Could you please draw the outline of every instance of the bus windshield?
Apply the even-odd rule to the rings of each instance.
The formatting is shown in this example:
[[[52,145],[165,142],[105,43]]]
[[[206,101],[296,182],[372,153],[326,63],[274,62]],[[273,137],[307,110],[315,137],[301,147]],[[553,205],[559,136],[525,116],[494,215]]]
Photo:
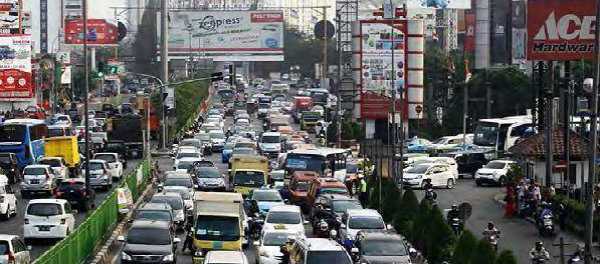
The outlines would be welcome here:
[[[264,174],[263,172],[255,171],[236,171],[235,174],[234,181],[234,185],[239,186],[258,187],[263,186],[265,182],[264,178]]]
[[[209,216],[205,216],[199,215],[196,220],[196,227],[195,238],[199,240],[220,241],[237,241],[240,237],[239,219],[235,217]]]
[[[308,171],[321,172],[326,166],[324,157],[313,155],[309,155],[295,154],[291,153],[287,155],[286,162],[286,169],[291,170]]]
[[[25,136],[26,126],[22,125],[5,125],[0,127],[0,142],[21,142],[24,140]]]
[[[494,123],[486,122],[479,122],[475,130],[474,135],[474,144],[480,146],[495,146],[497,141],[498,134],[499,128],[498,124]]]

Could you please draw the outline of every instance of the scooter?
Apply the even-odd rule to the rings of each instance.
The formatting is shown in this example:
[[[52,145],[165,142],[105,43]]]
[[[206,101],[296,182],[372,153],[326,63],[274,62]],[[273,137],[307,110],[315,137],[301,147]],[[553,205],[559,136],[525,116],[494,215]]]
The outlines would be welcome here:
[[[541,257],[535,257],[531,259],[531,263],[534,264],[543,264],[547,263],[547,260],[543,257],[539,256]]]
[[[553,216],[551,213],[547,213],[543,215],[542,214],[541,219],[538,223],[538,227],[540,235],[543,236],[547,235],[550,236],[554,235],[554,229]]]

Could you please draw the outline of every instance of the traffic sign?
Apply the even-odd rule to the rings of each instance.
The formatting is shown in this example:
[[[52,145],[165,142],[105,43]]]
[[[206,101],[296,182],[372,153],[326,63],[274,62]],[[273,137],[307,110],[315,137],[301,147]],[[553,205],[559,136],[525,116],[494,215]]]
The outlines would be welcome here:
[[[321,38],[327,37],[325,38],[330,39],[334,36],[335,32],[335,28],[334,25],[330,22],[329,21],[321,20],[315,24],[314,31],[315,37],[319,38],[323,39]],[[325,37],[324,25],[325,25],[327,33]]]
[[[417,114],[420,114],[423,110],[423,109],[422,105],[417,105],[416,107],[415,105],[415,110]]]

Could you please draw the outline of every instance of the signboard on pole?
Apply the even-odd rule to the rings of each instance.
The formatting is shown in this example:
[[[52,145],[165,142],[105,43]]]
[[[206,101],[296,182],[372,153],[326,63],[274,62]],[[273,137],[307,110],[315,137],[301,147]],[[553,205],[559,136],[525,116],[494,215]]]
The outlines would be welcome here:
[[[284,29],[283,22],[283,13],[279,11],[171,11],[169,15],[169,42],[168,47],[170,56],[185,55],[193,52],[202,56],[212,58],[216,61],[238,61],[242,58],[250,56],[256,61],[283,61],[283,50],[284,44],[283,33]]]
[[[105,46],[114,46],[118,44],[118,28],[116,25],[109,23],[104,19],[88,19],[87,26],[88,31],[86,35],[87,37],[88,45]],[[84,27],[82,19],[65,20],[65,44],[78,45],[83,45],[84,36],[83,29]]]
[[[596,1],[584,0],[527,0],[527,60],[552,60],[557,61],[587,59],[593,59],[594,51]]]
[[[19,101],[19,99],[31,99],[34,95],[32,83],[31,50],[31,35],[0,35],[0,100],[12,100]]]

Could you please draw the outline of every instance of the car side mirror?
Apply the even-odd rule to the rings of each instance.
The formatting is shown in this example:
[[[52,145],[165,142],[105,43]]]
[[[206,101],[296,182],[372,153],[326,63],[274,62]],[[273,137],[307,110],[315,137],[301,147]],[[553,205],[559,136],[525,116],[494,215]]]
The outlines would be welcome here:
[[[117,239],[117,241],[122,242],[126,241],[125,240],[125,237],[121,235],[122,236],[118,236]]]

